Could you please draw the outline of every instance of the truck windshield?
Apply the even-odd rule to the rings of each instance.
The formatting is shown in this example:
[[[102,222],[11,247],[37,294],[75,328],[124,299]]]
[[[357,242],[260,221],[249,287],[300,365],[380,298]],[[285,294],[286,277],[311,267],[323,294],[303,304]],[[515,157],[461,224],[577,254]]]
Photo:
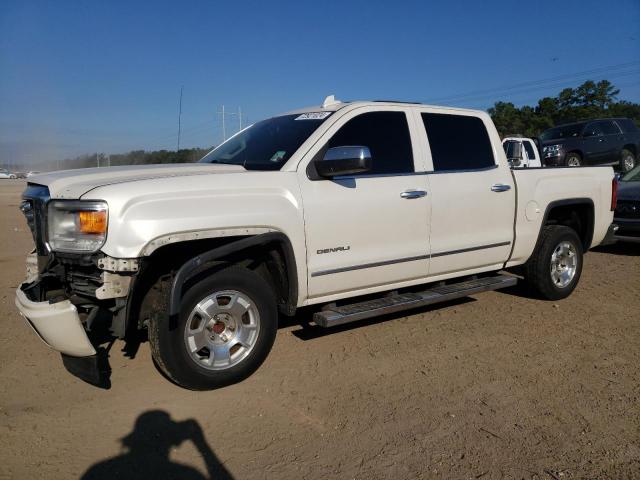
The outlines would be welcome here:
[[[199,162],[203,163],[215,163],[241,165],[249,170],[279,170],[308,137],[330,116],[332,112],[310,112],[310,113],[287,115],[267,119],[250,126],[229,139],[204,156]]]
[[[549,129],[545,131],[541,134],[540,139],[544,141],[548,140],[557,139],[561,139],[575,137],[579,137],[585,124],[573,124],[571,125],[561,126]]]

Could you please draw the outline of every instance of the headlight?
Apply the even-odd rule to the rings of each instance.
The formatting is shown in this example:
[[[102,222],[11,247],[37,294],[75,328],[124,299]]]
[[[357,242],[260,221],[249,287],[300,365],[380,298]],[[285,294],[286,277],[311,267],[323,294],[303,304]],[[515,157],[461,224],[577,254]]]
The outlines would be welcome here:
[[[108,210],[106,202],[98,201],[51,201],[48,206],[48,215],[47,219],[48,229],[48,243],[52,251],[73,252],[95,252],[105,243],[107,229],[107,218]]]
[[[551,145],[543,147],[543,153],[545,158],[554,156],[558,156],[561,149],[562,149],[562,145],[558,144],[554,145]]]

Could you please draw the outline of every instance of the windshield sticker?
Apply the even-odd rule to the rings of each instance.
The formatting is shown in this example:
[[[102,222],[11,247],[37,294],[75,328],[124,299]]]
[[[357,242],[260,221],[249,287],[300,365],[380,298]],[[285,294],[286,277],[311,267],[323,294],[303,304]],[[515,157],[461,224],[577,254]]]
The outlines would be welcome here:
[[[308,112],[300,115],[293,120],[322,120],[328,117],[333,112]]]
[[[278,162],[282,160],[285,156],[286,155],[286,151],[278,151],[271,157],[270,161],[273,162]]]

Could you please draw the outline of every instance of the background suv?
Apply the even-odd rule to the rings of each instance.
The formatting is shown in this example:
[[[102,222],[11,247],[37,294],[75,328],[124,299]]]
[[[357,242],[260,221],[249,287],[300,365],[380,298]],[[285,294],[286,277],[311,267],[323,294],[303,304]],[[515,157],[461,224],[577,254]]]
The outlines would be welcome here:
[[[544,131],[540,137],[544,166],[612,165],[624,172],[632,170],[636,164],[636,160],[640,145],[640,132],[632,120],[624,118],[615,118],[586,121],[558,126]]]

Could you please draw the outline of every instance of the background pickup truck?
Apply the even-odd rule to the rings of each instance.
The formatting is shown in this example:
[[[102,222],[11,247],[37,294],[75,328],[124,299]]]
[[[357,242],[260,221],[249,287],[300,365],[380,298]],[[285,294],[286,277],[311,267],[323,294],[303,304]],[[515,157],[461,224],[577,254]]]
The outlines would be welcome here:
[[[500,272],[517,266],[534,293],[545,299],[562,299],[571,293],[580,279],[584,252],[603,241],[612,223],[616,182],[611,168],[511,170],[491,118],[484,112],[393,102],[339,102],[328,96],[323,105],[283,114],[251,125],[209,153],[198,164],[120,167],[58,172],[31,177],[21,207],[33,232],[36,250],[27,260],[27,280],[16,291],[16,305],[44,342],[60,352],[69,371],[98,385],[104,372],[101,330],[123,339],[146,329],[155,362],[173,382],[191,389],[210,389],[240,381],[258,368],[272,347],[278,326],[278,314],[293,315],[299,307],[316,305],[309,319],[322,328],[513,285],[518,277]]]

